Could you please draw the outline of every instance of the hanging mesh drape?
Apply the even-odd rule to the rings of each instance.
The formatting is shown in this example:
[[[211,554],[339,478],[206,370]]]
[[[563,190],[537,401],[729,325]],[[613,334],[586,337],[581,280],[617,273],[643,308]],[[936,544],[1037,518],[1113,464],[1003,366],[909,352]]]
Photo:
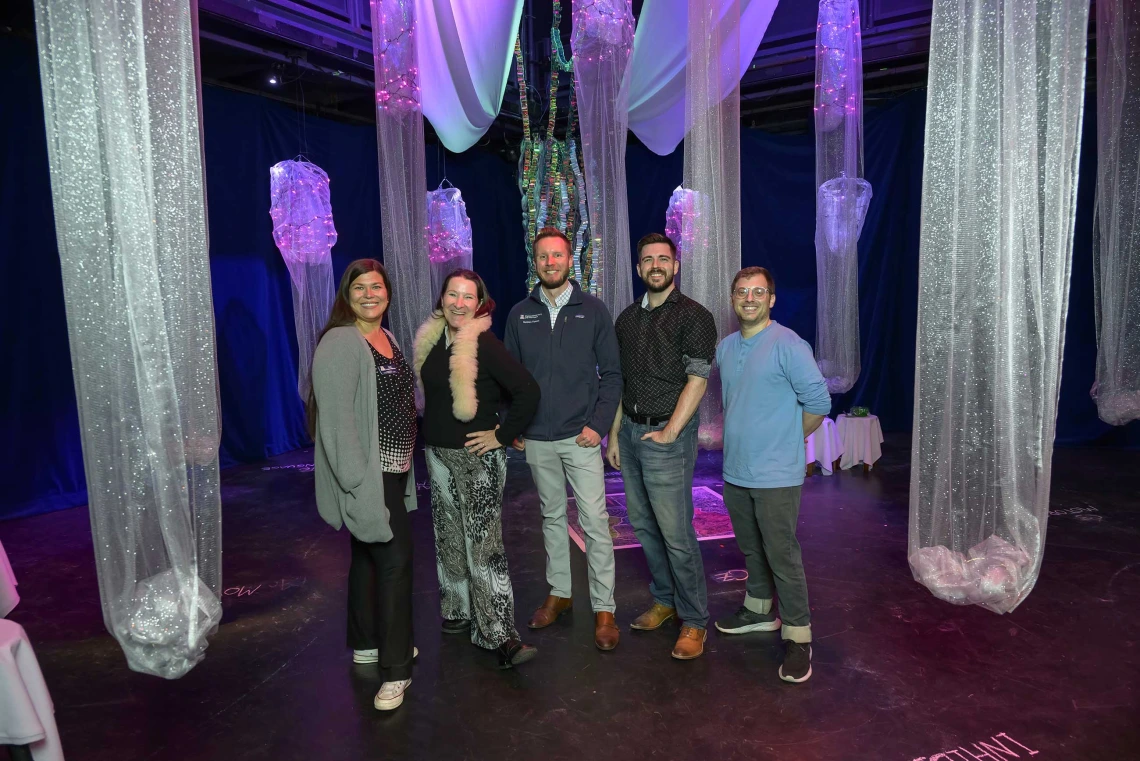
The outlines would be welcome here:
[[[431,291],[434,295],[439,293],[448,274],[456,269],[471,269],[473,252],[471,223],[460,190],[454,187],[440,188],[427,194],[427,207],[426,247],[431,269]]]
[[[729,293],[732,278],[740,268],[740,162],[739,75],[740,16],[738,0],[722,4],[699,0],[688,0],[689,59],[686,76],[686,120],[690,127],[684,142],[683,187],[699,193],[705,213],[695,216],[692,252],[682,264],[680,273],[685,285],[684,292],[713,312],[720,339],[736,329]],[[706,448],[720,448],[724,436],[719,374],[715,368],[700,406],[700,444]]]
[[[221,580],[217,389],[196,66],[197,8],[193,1],[93,0],[37,0],[35,7],[51,179],[96,561],[105,625],[121,644],[131,669],[168,678],[181,677],[200,660],[222,613],[218,594]]]
[[[616,316],[633,301],[625,167],[628,113],[627,94],[621,86],[632,47],[634,24],[630,0],[574,0],[573,35],[572,42],[574,54],[573,68],[577,89],[586,191],[593,242],[593,255],[597,293],[612,314]]]
[[[409,352],[415,331],[431,312],[437,293],[432,293],[429,259],[424,251],[426,178],[423,121],[417,77],[413,3],[406,0],[371,0],[373,37],[383,257],[393,290],[389,321],[398,342]]]
[[[1088,4],[1060,0],[934,0],[920,241],[919,320],[910,504],[909,559],[915,578],[944,600],[1009,613],[1033,588],[1043,555],[1072,248],[1079,142],[1084,85]]]
[[[817,211],[815,240],[818,296],[815,356],[831,394],[845,393],[854,385],[860,371],[857,243],[871,196],[871,185],[861,177],[863,158],[862,113],[862,65],[858,0],[820,0],[817,27],[815,113]]]
[[[1096,382],[1092,391],[1101,420],[1116,426],[1140,418],[1140,6],[1133,0],[1098,0],[1096,4],[1098,169],[1096,211],[1093,234],[1094,270],[1098,347]]]
[[[321,168],[306,161],[284,161],[273,166],[270,171],[271,218],[273,223],[273,237],[290,273],[298,351],[298,389],[301,399],[307,400],[309,395],[311,362],[318,335],[329,318],[334,296],[331,250],[337,239],[331,207],[329,178]]]

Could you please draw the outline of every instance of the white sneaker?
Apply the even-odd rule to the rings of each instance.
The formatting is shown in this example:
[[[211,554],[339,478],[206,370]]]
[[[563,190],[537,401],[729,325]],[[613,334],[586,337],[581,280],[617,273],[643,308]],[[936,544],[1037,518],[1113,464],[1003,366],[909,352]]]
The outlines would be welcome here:
[[[368,649],[364,650],[353,650],[353,662],[357,664],[370,664],[378,662],[378,649]],[[413,659],[418,658],[418,648],[414,648]]]
[[[383,683],[380,690],[375,697],[374,702],[374,706],[377,710],[384,711],[392,710],[400,706],[403,701],[405,691],[411,683],[411,679]]]

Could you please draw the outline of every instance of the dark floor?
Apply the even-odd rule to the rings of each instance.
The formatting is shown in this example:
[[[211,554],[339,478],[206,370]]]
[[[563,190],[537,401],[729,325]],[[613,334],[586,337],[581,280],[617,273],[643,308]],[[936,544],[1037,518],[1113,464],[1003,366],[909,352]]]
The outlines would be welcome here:
[[[778,680],[779,635],[710,636],[704,658],[684,663],[669,658],[674,629],[632,634],[627,624],[649,601],[644,560],[638,548],[617,552],[619,649],[605,654],[594,649],[583,554],[574,552],[576,612],[548,629],[523,635],[540,649],[539,658],[514,672],[498,672],[491,655],[439,632],[430,518],[426,508],[416,512],[416,642],[421,652],[405,705],[389,715],[374,711],[371,698],[379,685],[374,669],[353,666],[343,641],[348,538],[320,522],[312,502],[312,473],[284,466],[305,463],[311,453],[299,452],[267,463],[224,471],[225,618],[204,662],[174,683],[131,672],[101,620],[87,515],[83,508],[0,524],[0,536],[17,574],[23,601],[11,617],[29,632],[54,698],[65,751],[70,761],[137,759],[589,759],[880,759],[896,761],[1028,758],[1077,760],[1140,759],[1140,652],[1140,452],[1058,449],[1047,555],[1035,590],[1011,616],[941,603],[912,580],[905,558],[909,462],[906,439],[886,442],[884,458],[873,471],[812,477],[805,486],[800,534],[813,604],[814,676],[801,686]],[[504,521],[520,627],[546,593],[540,522],[529,474],[520,456],[512,456]],[[744,564],[731,539],[702,542],[713,617],[736,608],[744,594],[741,580],[717,581]],[[717,456],[704,454],[698,481],[719,489]]]

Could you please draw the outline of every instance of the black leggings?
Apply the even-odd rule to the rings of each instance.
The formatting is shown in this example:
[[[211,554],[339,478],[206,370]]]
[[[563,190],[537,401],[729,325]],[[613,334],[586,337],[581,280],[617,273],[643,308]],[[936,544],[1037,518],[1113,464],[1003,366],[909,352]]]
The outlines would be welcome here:
[[[366,543],[351,536],[351,561],[348,580],[348,646],[355,650],[378,649],[381,675],[384,681],[411,679],[413,652],[412,629],[412,571],[413,549],[409,517],[404,504],[404,495],[408,477],[406,473],[383,473],[385,502],[390,514],[390,527],[394,537],[388,542]]]

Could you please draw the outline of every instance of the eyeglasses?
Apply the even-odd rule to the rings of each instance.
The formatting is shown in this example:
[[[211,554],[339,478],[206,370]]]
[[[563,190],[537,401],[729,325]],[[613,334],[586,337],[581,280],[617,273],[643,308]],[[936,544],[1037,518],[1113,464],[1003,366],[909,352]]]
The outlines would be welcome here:
[[[763,299],[773,292],[769,288],[763,287],[758,287],[748,288],[742,287],[736,289],[733,293],[736,298],[743,300],[747,299],[748,294],[751,292],[756,299]]]

